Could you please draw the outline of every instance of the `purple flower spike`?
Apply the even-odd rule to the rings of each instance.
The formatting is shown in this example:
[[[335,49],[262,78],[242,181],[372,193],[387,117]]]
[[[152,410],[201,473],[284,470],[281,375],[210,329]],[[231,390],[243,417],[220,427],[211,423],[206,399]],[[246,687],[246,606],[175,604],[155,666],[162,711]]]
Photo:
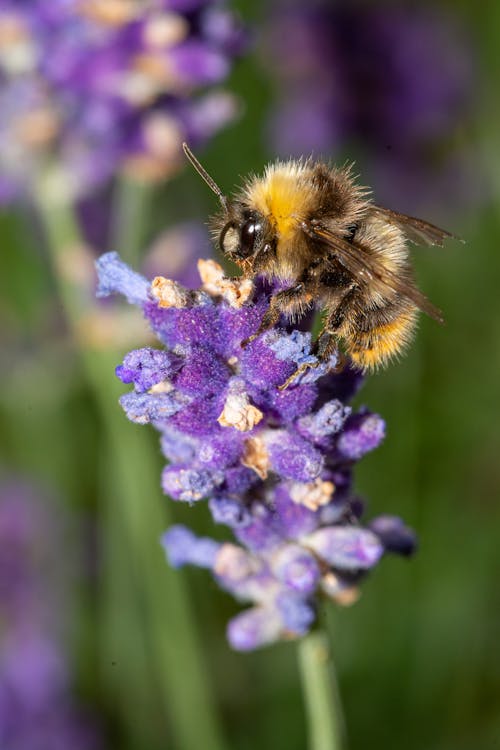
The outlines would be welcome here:
[[[167,179],[183,165],[182,142],[187,141],[197,149],[237,115],[239,107],[236,98],[224,90],[206,88],[224,84],[235,58],[245,50],[245,35],[236,18],[220,0],[160,0],[153,2],[104,2],[39,0],[35,2],[0,3],[0,28],[2,36],[0,107],[3,115],[0,127],[0,202],[16,199],[32,189],[38,177],[47,178],[46,164],[54,165],[44,186],[57,200],[72,201],[89,195],[123,171],[136,180],[152,183]]]
[[[250,607],[230,621],[227,632],[232,647],[246,652],[284,638],[301,637],[313,626],[320,597],[327,597],[345,605],[356,597],[353,581],[359,582],[379,560],[385,551],[409,552],[411,533],[397,518],[379,516],[368,529],[361,525],[363,504],[351,492],[353,463],[382,441],[385,426],[381,418],[364,410],[353,414],[343,395],[356,392],[361,376],[351,367],[341,374],[328,374],[326,365],[311,368],[308,374],[282,391],[279,387],[304,363],[316,364],[309,333],[274,328],[242,349],[241,342],[257,330],[268,301],[263,287],[252,290],[222,276],[222,269],[210,266],[213,275],[220,275],[220,285],[191,292],[158,276],[139,305],[165,349],[139,349],[128,354],[116,372],[123,382],[134,383],[134,390],[119,399],[130,419],[140,423],[151,422],[160,433],[162,450],[168,463],[162,474],[162,489],[175,500],[192,504],[206,500],[214,522],[231,528],[236,543],[223,543],[195,536],[187,527],[173,526],[161,540],[173,566],[192,564],[209,569],[219,586]]]

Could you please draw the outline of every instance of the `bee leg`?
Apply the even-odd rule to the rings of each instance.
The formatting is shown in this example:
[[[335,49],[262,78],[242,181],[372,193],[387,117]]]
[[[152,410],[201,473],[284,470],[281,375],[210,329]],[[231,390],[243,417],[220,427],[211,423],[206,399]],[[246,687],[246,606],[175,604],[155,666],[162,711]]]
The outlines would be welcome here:
[[[354,299],[358,288],[353,284],[347,288],[340,301],[336,307],[330,311],[325,320],[323,329],[314,345],[314,352],[320,363],[327,362],[336,350],[339,357],[337,363],[329,372],[336,373],[341,372],[347,364],[347,360],[344,354],[338,349],[338,330],[342,325]]]
[[[263,333],[277,324],[282,313],[293,314],[299,308],[302,312],[306,306],[310,304],[312,297],[307,291],[304,283],[298,282],[293,287],[279,292],[271,298],[269,306],[263,317],[258,329],[253,335],[242,341],[241,346],[244,348]]]
[[[317,368],[324,362],[329,360],[333,352],[337,349],[338,360],[336,365],[330,368],[328,372],[335,374],[342,372],[347,363],[347,359],[343,353],[339,350],[336,337],[332,334],[324,332],[317,341],[317,349],[315,346],[315,354],[318,359],[314,362],[301,364],[282,385],[278,386],[278,390],[285,390],[295,379],[308,370]]]
[[[259,327],[255,333],[241,342],[241,347],[245,348],[263,333],[273,327],[279,320],[281,312],[277,307],[272,304],[273,297],[271,303],[264,315],[259,326]]]
[[[347,359],[338,347],[338,341],[336,335],[327,331],[323,331],[315,343],[314,352],[318,359],[318,364],[328,361],[333,353],[336,351],[338,359],[337,364],[330,368],[329,373],[341,373],[347,364]]]
[[[288,388],[291,383],[303,373],[310,369],[314,369],[318,367],[321,362],[317,361],[312,363],[305,363],[299,366],[287,379],[284,383],[278,386],[278,390],[282,391]]]
[[[341,372],[345,367],[347,360],[343,354],[338,348],[338,336],[337,332],[342,324],[351,304],[356,291],[356,286],[353,284],[346,288],[340,301],[337,305],[328,315],[325,321],[323,329],[317,340],[315,341],[312,352],[316,358],[315,362],[302,364],[297,369],[279,388],[279,390],[284,390],[300,375],[309,369],[313,369],[328,361],[333,353],[337,350],[338,360],[336,365],[328,370],[333,373]]]

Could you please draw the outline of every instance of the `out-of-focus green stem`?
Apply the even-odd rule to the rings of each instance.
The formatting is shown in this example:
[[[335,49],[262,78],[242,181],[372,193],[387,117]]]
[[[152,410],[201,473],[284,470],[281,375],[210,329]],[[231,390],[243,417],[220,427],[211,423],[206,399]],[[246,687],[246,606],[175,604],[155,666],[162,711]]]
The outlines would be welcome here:
[[[305,704],[308,720],[309,742],[309,750],[342,750],[344,746],[343,740],[344,726],[338,690],[327,636],[321,631],[314,631],[299,642],[298,649],[299,663]]]
[[[112,232],[110,249],[118,251],[123,259],[132,265],[137,265],[141,249],[143,245],[148,217],[148,210],[152,190],[151,186],[132,179],[124,175],[116,184],[113,200]]]
[[[121,352],[93,349],[80,345],[82,358],[88,380],[94,392],[101,416],[111,463],[108,470],[114,494],[102,499],[107,503],[107,531],[118,533],[121,526],[126,527],[122,540],[133,574],[130,581],[131,601],[137,596],[141,597],[146,642],[150,650],[151,675],[165,716],[174,739],[174,747],[183,750],[202,748],[206,750],[221,750],[223,744],[203,663],[203,658],[182,575],[170,569],[166,563],[159,543],[159,536],[168,523],[166,499],[161,495],[159,462],[151,451],[147,434],[125,420],[118,403],[119,388],[113,376],[114,368],[121,358]],[[81,322],[92,304],[88,291],[79,283],[78,264],[82,262],[82,245],[78,228],[70,207],[49,205],[40,195],[38,207],[46,232],[60,297],[64,310],[77,342],[81,343],[80,332]],[[127,618],[127,610],[114,617],[112,627],[120,628],[120,619]],[[134,704],[126,707],[130,723],[134,723]],[[113,524],[112,519],[118,512],[124,524]],[[123,571],[112,569],[107,576],[123,575]],[[102,654],[103,661],[115,662],[110,654]],[[119,658],[126,660],[128,655],[124,652]]]

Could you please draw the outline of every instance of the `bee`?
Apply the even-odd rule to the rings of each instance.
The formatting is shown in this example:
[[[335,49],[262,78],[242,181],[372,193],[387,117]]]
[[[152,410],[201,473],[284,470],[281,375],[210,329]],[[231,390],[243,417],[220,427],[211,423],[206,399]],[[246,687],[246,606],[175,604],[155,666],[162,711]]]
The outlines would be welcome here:
[[[233,198],[226,197],[185,143],[183,149],[189,161],[219,199],[222,209],[211,222],[213,232],[222,253],[241,268],[243,276],[252,279],[259,274],[286,287],[274,294],[255,334],[241,343],[243,347],[277,324],[282,314],[295,321],[316,305],[323,310],[322,329],[313,347],[318,363],[328,361],[341,342],[343,350],[357,368],[367,372],[386,364],[406,348],[414,335],[419,310],[442,324],[442,313],[416,288],[407,241],[441,246],[452,234],[427,222],[374,204],[367,189],[356,184],[350,166],[339,168],[311,160],[294,160],[270,164],[262,176],[251,176]],[[282,387],[287,387],[304,368],[300,368]]]

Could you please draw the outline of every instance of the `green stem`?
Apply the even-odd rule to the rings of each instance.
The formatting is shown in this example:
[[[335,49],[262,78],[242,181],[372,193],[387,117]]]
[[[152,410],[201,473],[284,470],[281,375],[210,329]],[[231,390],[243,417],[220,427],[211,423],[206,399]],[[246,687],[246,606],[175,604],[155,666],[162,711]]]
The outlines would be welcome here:
[[[160,465],[151,449],[148,434],[125,419],[118,405],[119,388],[113,376],[114,367],[122,358],[121,352],[93,350],[81,347],[81,355],[85,371],[99,407],[109,454],[109,477],[114,489],[103,498],[106,508],[105,535],[114,534],[113,545],[121,544],[128,559],[128,570],[113,565],[116,554],[106,557],[107,549],[103,550],[105,559],[112,567],[106,571],[105,582],[113,587],[118,577],[127,584],[119,588],[122,607],[124,590],[130,590],[129,606],[134,608],[134,596],[142,599],[139,610],[145,627],[144,640],[150,652],[151,685],[158,694],[162,715],[167,718],[176,749],[185,750],[201,747],[205,750],[221,750],[223,743],[203,662],[203,657],[182,575],[167,566],[158,539],[169,522],[167,502],[160,492]],[[60,295],[68,321],[77,341],[81,320],[93,303],[79,281],[73,265],[82,249],[78,226],[69,207],[48,205],[40,196],[38,206],[45,228]],[[123,708],[130,725],[137,719],[131,697],[136,687],[131,681],[127,686],[120,676],[120,668],[126,669],[127,653],[120,653],[118,661],[109,654],[116,655],[120,639],[113,640],[113,633],[127,615],[126,611],[110,613],[111,626],[102,656],[103,667],[115,672],[114,683],[120,682],[128,703]],[[120,523],[112,521],[119,513]]]
[[[140,251],[144,241],[148,217],[148,211],[152,189],[149,185],[144,184],[124,176],[117,182],[113,199],[113,218],[111,242],[111,249],[119,252],[122,258],[131,265],[137,265],[140,255]]]
[[[314,631],[300,641],[298,647],[299,664],[308,723],[309,733],[309,750],[342,750],[343,742],[344,726],[338,690],[331,657],[328,638],[322,631]]]

